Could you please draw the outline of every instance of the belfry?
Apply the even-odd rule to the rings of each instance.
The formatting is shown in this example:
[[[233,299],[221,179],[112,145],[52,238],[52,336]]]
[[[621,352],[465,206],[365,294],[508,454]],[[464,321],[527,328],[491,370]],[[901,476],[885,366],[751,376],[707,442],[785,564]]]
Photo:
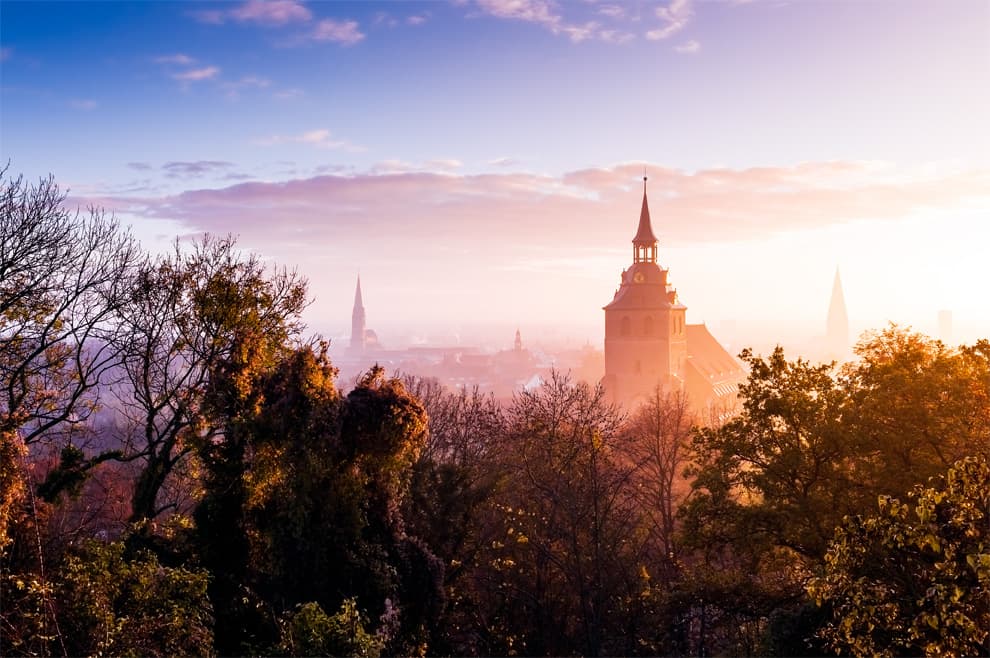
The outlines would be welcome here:
[[[685,391],[693,408],[700,413],[717,405],[721,409],[734,404],[738,384],[746,377],[740,365],[714,338],[704,325],[686,325],[686,305],[680,302],[676,289],[668,281],[668,271],[658,263],[658,241],[653,231],[644,176],[643,196],[638,228],[633,241],[633,264],[621,273],[620,283],[611,302],[605,306],[605,373],[603,384],[609,397],[631,409],[647,398],[657,386]]]

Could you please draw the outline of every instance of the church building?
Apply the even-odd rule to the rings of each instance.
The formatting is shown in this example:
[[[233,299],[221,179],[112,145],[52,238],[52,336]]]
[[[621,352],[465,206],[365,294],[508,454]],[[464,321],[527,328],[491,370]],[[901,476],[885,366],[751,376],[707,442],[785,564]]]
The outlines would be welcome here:
[[[352,324],[349,349],[350,354],[362,354],[367,351],[380,349],[376,331],[366,328],[366,316],[361,289],[360,276],[358,276],[352,313]]]
[[[735,407],[738,386],[747,377],[740,363],[723,348],[703,324],[689,326],[686,322],[686,308],[668,279],[668,270],[658,264],[658,242],[652,228],[644,177],[644,191],[638,228],[633,241],[633,264],[622,272],[620,283],[612,301],[605,307],[605,373],[603,384],[610,398],[630,411],[646,399],[657,386],[685,391],[693,410],[702,414],[722,414]]]

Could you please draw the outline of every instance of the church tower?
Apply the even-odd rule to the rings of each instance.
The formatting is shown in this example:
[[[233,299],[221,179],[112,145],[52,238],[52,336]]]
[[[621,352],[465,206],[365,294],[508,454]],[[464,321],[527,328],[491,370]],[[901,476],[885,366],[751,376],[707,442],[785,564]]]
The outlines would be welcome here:
[[[652,228],[644,176],[644,189],[638,228],[633,241],[633,264],[622,272],[619,286],[612,301],[605,307],[605,374],[603,383],[612,401],[630,404],[646,398],[658,384],[668,388],[683,388],[688,351],[685,321],[686,307],[678,301],[676,290],[668,283],[668,270],[658,265],[658,242]]]
[[[849,356],[850,347],[849,334],[849,325],[842,285],[838,268],[836,268],[830,304],[827,317],[826,340],[826,347],[829,359],[844,360]]]
[[[354,352],[363,352],[366,347],[366,321],[365,310],[363,304],[360,280],[358,275],[352,314],[352,325],[350,341],[350,350]]]

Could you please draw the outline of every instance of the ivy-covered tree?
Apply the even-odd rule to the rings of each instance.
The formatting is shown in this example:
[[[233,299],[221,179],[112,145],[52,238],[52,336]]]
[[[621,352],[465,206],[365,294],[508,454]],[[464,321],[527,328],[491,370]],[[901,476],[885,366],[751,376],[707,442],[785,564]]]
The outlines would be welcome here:
[[[270,622],[292,615],[297,606],[311,603],[323,610],[337,610],[349,598],[372,620],[371,629],[386,653],[420,653],[442,606],[443,567],[424,543],[407,533],[402,513],[414,465],[425,440],[426,418],[421,405],[406,392],[400,380],[387,378],[381,368],[372,369],[345,398],[334,387],[335,372],[323,344],[317,349],[305,345],[287,353],[270,367],[259,369],[232,408],[238,410],[223,437],[210,442],[203,460],[209,470],[205,495],[196,516],[202,553],[216,580],[210,591],[218,610],[217,647],[221,653],[268,650],[277,644],[280,630]]]

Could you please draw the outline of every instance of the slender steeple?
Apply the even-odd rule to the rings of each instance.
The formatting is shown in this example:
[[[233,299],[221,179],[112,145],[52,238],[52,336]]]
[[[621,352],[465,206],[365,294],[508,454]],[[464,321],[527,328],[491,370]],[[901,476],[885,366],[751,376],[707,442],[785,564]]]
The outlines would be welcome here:
[[[835,274],[830,304],[828,309],[826,340],[830,358],[842,359],[847,356],[849,351],[849,324],[839,270],[837,266]]]
[[[360,280],[360,275],[357,280],[352,317],[352,326],[350,342],[350,348],[353,350],[364,350],[366,346],[366,321],[365,310],[363,304]]]
[[[657,263],[657,239],[652,230],[651,221],[648,204],[646,186],[647,178],[644,174],[643,180],[644,184],[644,189],[642,205],[639,223],[637,232],[632,241],[634,248],[634,263],[645,262]]]
[[[522,341],[520,332],[518,328],[515,333],[514,348],[516,352],[522,351]]]

